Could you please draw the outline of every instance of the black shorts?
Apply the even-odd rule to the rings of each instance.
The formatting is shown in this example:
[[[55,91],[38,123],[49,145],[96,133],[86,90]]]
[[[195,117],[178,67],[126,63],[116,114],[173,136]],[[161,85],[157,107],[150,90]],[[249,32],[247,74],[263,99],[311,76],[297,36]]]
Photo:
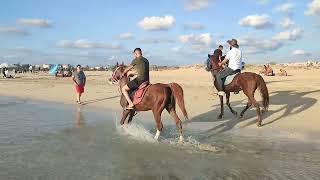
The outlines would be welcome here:
[[[128,86],[130,90],[135,90],[139,88],[137,87],[139,87],[141,83],[140,83],[135,79],[133,80],[128,82],[127,86]]]

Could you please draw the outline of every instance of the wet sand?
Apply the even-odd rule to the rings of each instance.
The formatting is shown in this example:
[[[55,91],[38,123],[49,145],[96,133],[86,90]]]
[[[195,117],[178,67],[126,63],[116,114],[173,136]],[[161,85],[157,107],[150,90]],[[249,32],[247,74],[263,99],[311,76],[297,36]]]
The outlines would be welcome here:
[[[180,83],[184,90],[186,106],[189,114],[192,119],[192,125],[194,130],[205,130],[215,132],[226,132],[232,130],[246,131],[248,129],[262,133],[267,132],[278,133],[284,136],[307,140],[318,140],[313,138],[319,135],[320,126],[319,115],[320,105],[319,101],[320,97],[320,69],[292,68],[285,68],[290,76],[284,77],[275,76],[273,77],[264,77],[268,87],[270,95],[270,103],[269,112],[263,116],[263,127],[258,129],[255,125],[256,119],[256,113],[255,109],[250,109],[242,119],[235,118],[226,107],[225,111],[225,115],[222,120],[218,120],[217,116],[219,112],[219,102],[218,98],[215,94],[216,90],[212,88],[212,78],[210,74],[202,69],[192,68],[183,69],[151,72],[151,79],[152,83],[161,82],[165,83],[172,82]],[[46,74],[25,74],[20,77],[15,79],[0,79],[0,95],[56,102],[67,104],[75,104],[74,89],[70,78],[59,78],[51,77]],[[119,100],[119,92],[117,87],[107,83],[107,80],[110,76],[111,72],[86,72],[88,80],[86,90],[83,99],[85,106],[104,108],[120,111]],[[231,96],[231,104],[239,113],[245,105],[247,100],[243,93]],[[250,67],[247,71],[257,72],[260,70],[256,67]],[[279,71],[280,67],[274,67],[275,72]],[[259,92],[255,96],[260,99]]]
[[[114,111],[88,106],[67,105],[56,103],[0,97],[0,177],[7,180],[26,179],[66,179],[70,180],[105,179],[131,179],[135,180],[152,179],[269,179],[317,179],[320,175],[318,166],[320,162],[319,156],[320,144],[298,141],[278,136],[268,136],[253,129],[246,129],[245,134],[236,130],[213,134],[213,130],[209,131],[193,130],[197,127],[193,123],[185,125],[185,141],[183,145],[177,143],[177,132],[174,124],[165,120],[165,127],[158,142],[153,140],[155,129],[150,117],[140,114],[135,119],[133,123],[124,128],[118,127],[117,116]]]

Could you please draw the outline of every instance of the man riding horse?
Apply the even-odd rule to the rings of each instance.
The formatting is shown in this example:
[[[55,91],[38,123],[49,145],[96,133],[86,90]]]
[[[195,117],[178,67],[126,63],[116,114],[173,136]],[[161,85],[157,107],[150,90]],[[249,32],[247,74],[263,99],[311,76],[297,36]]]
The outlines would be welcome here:
[[[223,89],[224,85],[223,78],[224,80],[227,76],[235,74],[241,71],[242,67],[242,53],[239,47],[238,43],[236,39],[232,39],[227,41],[230,46],[231,50],[227,52],[226,56],[223,61],[218,63],[219,66],[221,66],[227,63],[229,63],[228,67],[225,68],[219,72],[218,72],[216,76],[217,84],[218,95],[223,96],[225,95],[224,88]]]
[[[135,59],[133,59],[130,65],[124,71],[122,75],[123,76],[125,76],[127,73],[132,75],[136,75],[136,76],[133,80],[129,81],[129,83],[122,88],[122,92],[128,103],[128,107],[127,105],[126,109],[133,109],[134,107],[134,105],[132,101],[129,96],[129,91],[133,91],[137,89],[141,84],[145,82],[149,82],[149,61],[145,58],[142,55],[142,50],[139,48],[137,48],[133,51]],[[132,72],[134,71],[130,71],[134,69],[136,71]]]
[[[187,121],[189,118],[185,107],[184,100],[184,96],[182,87],[178,84],[173,82],[168,84],[161,83],[149,84],[149,63],[147,59],[142,56],[142,52],[140,48],[135,48],[134,53],[135,58],[129,67],[122,65],[118,65],[113,72],[111,78],[108,79],[110,83],[114,84],[118,84],[123,94],[120,99],[120,104],[123,108],[123,112],[120,124],[130,123],[135,115],[136,112],[147,111],[152,111],[156,123],[157,131],[155,137],[156,141],[158,139],[163,128],[161,117],[163,110],[167,110],[170,115],[175,122],[176,125],[179,132],[179,141],[183,143],[183,136],[182,123],[176,112],[176,103]],[[133,101],[130,99],[128,91],[138,90],[133,94]],[[130,81],[129,82],[131,75],[136,75],[135,79]],[[133,68],[136,72],[132,72]]]
[[[232,114],[237,116],[237,112],[232,109],[230,102],[230,93],[233,92],[236,94],[242,91],[248,97],[248,101],[246,107],[240,112],[240,117],[243,117],[245,112],[252,106],[256,107],[258,118],[257,124],[260,128],[262,125],[262,119],[261,115],[260,104],[256,100],[254,96],[256,90],[259,90],[262,98],[262,105],[263,111],[261,112],[265,112],[268,110],[269,102],[269,96],[268,89],[264,80],[261,76],[255,73],[249,72],[239,73],[243,67],[242,58],[242,53],[239,49],[238,43],[236,39],[231,40],[227,41],[230,46],[230,51],[226,55],[223,61],[218,63],[213,63],[212,66],[211,71],[214,78],[214,85],[219,92],[218,93],[220,101],[220,113],[218,116],[219,120],[223,117],[224,113],[223,98],[226,94],[226,104],[229,108]],[[229,66],[223,69],[222,65],[225,65],[227,62]],[[209,56],[209,61],[215,57]],[[225,78],[227,80],[224,82]]]

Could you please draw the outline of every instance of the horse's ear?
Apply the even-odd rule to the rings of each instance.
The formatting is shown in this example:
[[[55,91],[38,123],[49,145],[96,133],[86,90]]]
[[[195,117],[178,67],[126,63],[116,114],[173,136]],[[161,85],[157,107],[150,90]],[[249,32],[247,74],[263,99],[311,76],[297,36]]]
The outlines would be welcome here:
[[[124,62],[122,62],[121,65],[124,66]]]
[[[211,57],[209,53],[208,56],[209,59]]]

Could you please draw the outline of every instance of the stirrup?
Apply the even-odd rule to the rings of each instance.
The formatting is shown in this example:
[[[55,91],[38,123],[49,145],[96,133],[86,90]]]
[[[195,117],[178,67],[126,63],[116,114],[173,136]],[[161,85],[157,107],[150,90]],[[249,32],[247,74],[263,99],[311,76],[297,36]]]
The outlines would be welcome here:
[[[134,105],[133,107],[129,107],[127,106],[126,105],[125,110],[134,110]]]

